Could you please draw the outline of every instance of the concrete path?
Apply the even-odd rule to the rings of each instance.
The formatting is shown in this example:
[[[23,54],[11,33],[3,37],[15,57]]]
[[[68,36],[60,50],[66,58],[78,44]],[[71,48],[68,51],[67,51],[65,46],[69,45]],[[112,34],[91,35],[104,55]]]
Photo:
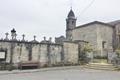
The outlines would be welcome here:
[[[83,67],[77,66],[66,66],[62,67],[52,67],[46,68],[36,69],[22,70],[18,70],[6,71],[8,70],[4,71],[0,71],[0,75],[13,74],[26,73],[39,72],[49,71],[60,70],[73,69],[81,69]]]
[[[60,68],[62,67],[52,68],[39,69],[35,70],[29,70],[19,71],[15,70],[11,72],[5,71],[6,72],[2,71],[0,73],[0,80],[120,80],[120,72],[116,71],[107,71],[99,70],[85,69],[81,69],[79,66],[75,67],[77,66],[74,66],[70,67],[64,67]]]

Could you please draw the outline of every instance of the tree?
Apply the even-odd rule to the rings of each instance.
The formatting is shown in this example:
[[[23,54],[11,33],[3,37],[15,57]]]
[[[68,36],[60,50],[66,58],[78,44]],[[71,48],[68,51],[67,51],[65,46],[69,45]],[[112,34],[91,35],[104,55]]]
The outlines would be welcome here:
[[[119,57],[120,59],[120,48],[117,48],[115,51],[117,55],[117,57]]]
[[[84,63],[88,63],[89,62],[91,58],[89,57],[88,56],[89,53],[90,55],[93,50],[92,47],[89,43],[85,43],[85,45],[81,48],[81,52],[79,54],[79,60],[82,61],[83,65]]]

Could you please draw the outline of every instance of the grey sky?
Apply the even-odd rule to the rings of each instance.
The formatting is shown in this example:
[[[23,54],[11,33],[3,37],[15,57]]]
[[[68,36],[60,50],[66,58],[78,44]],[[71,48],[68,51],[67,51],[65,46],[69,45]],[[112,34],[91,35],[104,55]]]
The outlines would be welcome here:
[[[65,35],[65,33],[66,25],[65,20],[70,9],[71,4],[72,2],[73,10],[77,18],[77,25],[80,25],[88,22],[97,21],[109,22],[110,21],[119,20],[120,18],[120,9],[119,11],[120,5],[120,0],[95,0],[92,5],[83,12],[84,9],[90,4],[92,0],[0,0],[0,38],[5,37],[4,33],[9,32],[10,34],[10,30],[13,28],[15,28],[17,30],[18,38],[21,39],[21,35],[24,34],[27,36],[24,38],[31,40],[33,39],[33,35],[35,35],[37,36],[37,40],[40,41],[45,35],[48,39],[48,37],[53,37],[53,38],[61,35]],[[10,35],[9,36],[10,38]]]

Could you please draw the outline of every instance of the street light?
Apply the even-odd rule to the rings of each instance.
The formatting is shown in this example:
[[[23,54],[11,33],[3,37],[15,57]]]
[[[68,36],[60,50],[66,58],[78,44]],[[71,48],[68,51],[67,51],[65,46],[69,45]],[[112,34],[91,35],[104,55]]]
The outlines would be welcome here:
[[[12,71],[13,67],[13,54],[14,42],[13,40],[16,38],[16,32],[14,28],[11,30],[11,35],[12,39],[11,44],[11,48],[10,61],[10,67],[9,71]]]

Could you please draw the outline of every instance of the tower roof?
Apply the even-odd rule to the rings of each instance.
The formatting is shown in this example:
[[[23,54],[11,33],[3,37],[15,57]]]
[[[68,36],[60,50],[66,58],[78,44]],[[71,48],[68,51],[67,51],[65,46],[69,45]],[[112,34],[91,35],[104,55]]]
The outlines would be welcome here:
[[[68,15],[68,17],[75,17],[73,10],[71,9]]]

